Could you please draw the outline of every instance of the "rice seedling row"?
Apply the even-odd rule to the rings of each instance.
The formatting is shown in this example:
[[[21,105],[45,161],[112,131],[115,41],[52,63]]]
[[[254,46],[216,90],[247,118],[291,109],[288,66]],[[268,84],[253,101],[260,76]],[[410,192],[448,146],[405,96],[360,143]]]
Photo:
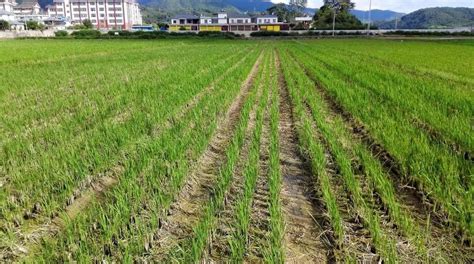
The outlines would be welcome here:
[[[111,40],[107,41],[9,41],[0,43],[0,60],[6,69],[0,75],[0,262],[33,262],[56,263],[68,262],[237,263],[359,263],[468,263],[474,260],[472,246],[474,181],[472,175],[472,85],[474,81],[471,61],[451,59],[462,54],[474,54],[473,46],[434,41],[338,40],[260,41],[166,41]]]

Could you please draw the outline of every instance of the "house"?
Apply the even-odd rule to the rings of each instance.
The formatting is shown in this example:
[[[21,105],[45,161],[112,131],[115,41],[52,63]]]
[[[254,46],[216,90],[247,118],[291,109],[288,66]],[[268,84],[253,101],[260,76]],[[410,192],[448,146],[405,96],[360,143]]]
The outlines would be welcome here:
[[[181,15],[177,15],[171,19],[171,24],[169,28],[170,31],[178,31],[182,30],[191,31],[199,31],[200,17],[192,14],[179,14]]]
[[[302,28],[300,29],[305,29],[305,30],[309,29],[313,20],[314,19],[310,16],[303,16],[301,17],[295,17],[295,23],[297,23],[297,27]]]
[[[47,28],[53,28],[57,30],[65,30],[71,25],[70,21],[66,18],[65,17],[53,16],[54,17],[49,17],[43,20],[45,25],[49,27]]]
[[[228,17],[227,13],[219,12],[221,13],[216,14],[216,16],[202,16],[201,14],[200,20],[199,31],[228,31],[229,29],[228,21]]]
[[[0,9],[0,20],[4,20],[10,22],[15,20],[15,16],[14,13],[10,12]]]
[[[259,15],[261,16],[257,16],[253,19],[255,19],[255,23],[259,25],[272,24],[277,24],[278,22],[278,17],[275,15]]]
[[[19,31],[25,30],[26,26],[25,27],[25,23],[15,20],[9,22],[10,24],[10,30]]]
[[[36,15],[40,14],[41,10],[41,8],[37,1],[26,1],[13,7],[13,11],[15,14],[16,15]]]
[[[257,25],[256,24],[249,15],[245,14],[229,14],[228,19],[229,27],[229,31],[257,31],[258,29]]]
[[[275,15],[259,15],[254,18],[254,20],[258,27],[258,30],[263,31],[274,31],[289,30],[289,28],[288,24],[282,23],[278,21],[278,17]]]
[[[47,13],[49,17],[55,17],[64,18],[74,24],[79,24],[86,20],[90,20],[97,29],[101,29],[130,30],[133,25],[142,25],[142,18],[138,2],[135,0],[73,0],[53,0],[53,3],[47,7]]]
[[[220,12],[212,16],[204,15],[198,16],[190,14],[186,14],[178,15],[172,18],[169,29],[171,31],[217,31],[224,32],[255,31],[262,30],[273,31],[288,30],[288,25],[283,23],[278,22],[278,17],[273,15],[263,15],[255,17],[252,17],[246,14],[229,14],[224,12]]]
[[[0,0],[0,11],[3,11],[13,13],[14,10],[12,9],[18,4],[14,1],[16,0]]]

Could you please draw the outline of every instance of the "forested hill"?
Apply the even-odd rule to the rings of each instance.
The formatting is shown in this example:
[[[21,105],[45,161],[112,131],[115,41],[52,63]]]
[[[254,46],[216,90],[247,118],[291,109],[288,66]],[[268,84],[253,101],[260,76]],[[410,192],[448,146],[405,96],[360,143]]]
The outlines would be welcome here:
[[[398,23],[398,28],[403,29],[435,29],[463,27],[474,25],[474,8],[457,8],[441,7],[439,8],[432,8],[422,9],[414,12],[402,17]],[[389,22],[382,23],[378,26],[381,28],[395,28],[395,21],[391,21]]]

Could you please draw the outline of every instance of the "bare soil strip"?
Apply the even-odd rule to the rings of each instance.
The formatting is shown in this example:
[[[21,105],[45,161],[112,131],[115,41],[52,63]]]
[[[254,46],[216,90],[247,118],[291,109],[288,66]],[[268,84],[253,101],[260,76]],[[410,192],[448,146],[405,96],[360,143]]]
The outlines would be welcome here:
[[[94,199],[101,198],[102,195],[118,183],[120,174],[124,171],[123,165],[118,164],[104,173],[100,173],[94,176],[89,176],[85,178],[73,192],[71,196],[66,202],[64,212],[70,219],[74,219],[81,211],[87,208]],[[61,231],[64,225],[64,221],[57,213],[52,219],[40,224],[32,223],[26,228],[33,231],[24,233],[18,232],[19,242],[13,247],[3,249],[0,255],[4,258],[12,260],[27,254],[30,252],[30,248],[37,244],[42,238],[53,235]],[[175,114],[182,117],[188,112],[208,93],[215,88],[215,84],[226,76],[224,75],[215,81],[187,103]],[[41,212],[40,205],[34,205],[36,207],[25,213],[25,218],[30,219],[36,218],[36,215]],[[230,72],[243,62],[248,55],[245,55],[239,62],[226,72],[226,74]],[[171,123],[166,123],[165,128],[171,128]]]
[[[243,84],[240,91],[235,100],[230,107],[223,120],[219,124],[215,134],[211,140],[208,148],[201,157],[197,163],[195,170],[191,173],[176,200],[171,206],[166,220],[162,224],[156,235],[157,239],[153,242],[155,251],[153,255],[158,259],[164,257],[169,250],[177,245],[192,233],[192,229],[199,220],[202,213],[202,209],[209,200],[212,194],[212,189],[217,181],[218,170],[225,161],[225,151],[229,144],[239,119],[240,113],[246,99],[253,84],[262,60],[262,54],[261,54],[247,78]]]
[[[124,169],[120,164],[104,173],[100,173],[95,177],[87,177],[73,193],[67,202],[63,213],[70,219],[74,219],[79,213],[90,205],[94,200],[103,198],[104,193],[114,186],[117,182]],[[62,215],[57,214],[55,217],[48,221],[38,224],[33,223],[26,226],[26,232],[17,231],[17,236],[19,239],[15,245],[1,252],[0,256],[0,260],[3,258],[10,261],[14,261],[30,253],[36,245],[38,245],[43,238],[53,236],[62,230],[65,224]],[[37,203],[31,212],[27,212],[28,217],[35,218],[35,214],[40,213],[41,207]]]
[[[263,88],[260,84],[254,107],[249,115],[249,122],[246,130],[245,139],[234,173],[231,185],[224,198],[225,204],[223,210],[219,213],[217,223],[217,228],[210,237],[207,247],[208,249],[203,257],[206,261],[205,262],[217,263],[228,262],[227,258],[230,254],[230,250],[228,240],[234,230],[233,225],[236,216],[235,213],[235,207],[241,196],[244,191],[245,179],[244,171],[247,162],[254,130],[256,125],[256,109],[262,96]]]
[[[380,260],[380,256],[375,252],[375,248],[372,242],[372,237],[369,230],[364,225],[363,221],[359,216],[349,191],[344,188],[344,181],[342,177],[339,173],[339,169],[333,154],[331,152],[327,142],[318,131],[313,121],[313,126],[315,133],[320,141],[323,142],[325,155],[327,163],[326,168],[331,185],[331,190],[335,197],[340,214],[343,222],[344,232],[343,245],[336,253],[339,260],[344,260],[346,256],[350,256],[359,262],[368,263],[373,263]],[[309,116],[311,116],[311,110],[307,104],[306,110]],[[330,116],[327,116],[328,122],[332,122]]]
[[[283,211],[285,224],[284,249],[287,263],[323,263],[334,261],[334,257],[330,240],[326,234],[331,231],[326,230],[327,226],[324,207],[320,201],[318,201],[314,191],[315,187],[309,164],[304,160],[300,154],[298,146],[298,140],[295,127],[289,93],[284,83],[284,78],[281,72],[281,67],[278,59],[279,84],[280,96],[280,121],[279,125],[280,143],[280,154],[282,173],[282,189],[281,194]]]
[[[385,171],[390,175],[402,203],[408,206],[411,212],[416,212],[417,215],[424,216],[423,220],[430,218],[432,225],[440,227],[447,223],[441,219],[448,219],[440,212],[434,212],[434,205],[424,193],[410,183],[404,183],[403,181],[411,180],[402,173],[401,166],[393,157],[389,152],[372,137],[363,124],[353,117],[351,113],[345,110],[332,96],[328,94],[327,89],[311,74],[307,70],[290,52],[290,54],[293,58],[301,67],[309,78],[314,82],[316,90],[320,94],[327,104],[332,112],[341,116],[352,133],[355,138],[363,142],[372,153],[375,158],[379,160]]]
[[[269,172],[270,130],[270,115],[273,93],[270,91],[264,117],[261,137],[259,169],[257,181],[252,203],[250,218],[248,253],[245,257],[244,262],[249,263],[261,263],[264,256],[263,252],[266,247],[268,235],[270,231],[270,207]],[[275,74],[274,71],[270,74]]]
[[[231,67],[226,70],[224,74],[219,77],[211,82],[207,87],[202,90],[197,94],[189,101],[176,111],[176,114],[166,120],[165,124],[159,127],[154,133],[158,133],[158,131],[164,130],[169,128],[176,122],[180,120],[192,109],[200,102],[202,98],[212,92],[215,88],[217,83],[221,81],[230,73],[239,67],[252,52],[253,50],[244,55],[238,62]]]
[[[417,119],[413,120],[415,126],[421,130],[436,144],[442,143],[441,145],[451,152],[456,156],[472,161],[474,160],[474,158],[471,151],[446,137],[440,132],[426,123]],[[352,83],[355,81],[351,77],[337,68],[327,62],[319,58],[315,60],[317,60],[327,68],[342,75],[342,79],[348,83]],[[384,97],[387,101],[392,102],[392,105],[396,106],[392,99],[387,97],[387,96],[376,89],[372,87],[368,87],[367,85],[362,85],[366,88],[379,95]],[[290,51],[289,53],[298,63],[305,70],[307,75],[316,83],[318,83],[318,86],[323,86],[320,82],[313,77],[308,75],[311,75],[294,56]],[[397,108],[400,111],[406,111],[406,109]],[[338,108],[342,109],[340,105],[335,102]]]
[[[429,232],[433,241],[426,241],[430,251],[439,251],[444,249],[439,248],[441,244],[448,248],[457,243],[453,240],[454,235],[447,230],[447,216],[442,212],[436,211],[434,205],[425,194],[409,184],[403,182],[403,175],[399,164],[383,146],[377,143],[364,126],[347,111],[332,97],[327,92],[326,88],[316,79],[310,74],[307,70],[295,57],[292,58],[304,69],[307,76],[315,83],[315,87],[329,107],[332,115],[340,115],[343,119],[351,132],[354,139],[364,143],[371,152],[374,157],[378,160],[392,181],[396,191],[397,197],[405,210],[411,214],[420,226]],[[416,255],[413,245],[402,236],[395,225],[391,221],[386,208],[377,193],[367,185],[361,170],[358,176],[360,182],[364,184],[364,194],[374,194],[366,197],[374,202],[374,208],[382,218],[382,225],[387,232],[398,241],[397,247],[400,254],[400,258],[408,260]],[[464,259],[459,258],[464,250],[457,248],[452,248],[445,252],[449,255],[458,256],[454,259]],[[354,163],[354,171],[357,172],[360,166]],[[441,255],[433,252],[433,256]]]

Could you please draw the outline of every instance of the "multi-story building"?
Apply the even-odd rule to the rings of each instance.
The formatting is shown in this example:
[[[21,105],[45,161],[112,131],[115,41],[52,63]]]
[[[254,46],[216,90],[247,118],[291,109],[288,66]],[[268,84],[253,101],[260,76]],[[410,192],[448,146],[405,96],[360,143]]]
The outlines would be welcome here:
[[[200,19],[198,16],[190,14],[180,14],[171,19],[171,24],[169,30],[172,31],[186,30],[187,31],[198,31],[199,29]]]
[[[0,10],[2,10],[6,12],[13,13],[14,9],[14,8],[17,4],[15,0],[0,0]]]
[[[171,19],[171,24],[169,28],[170,31],[224,31],[222,32],[231,31],[233,32],[238,31],[256,31],[260,30],[275,31],[285,30],[289,26],[286,24],[278,22],[278,17],[273,15],[264,15],[252,17],[246,14],[229,14],[224,12],[216,13],[216,16],[199,16],[186,14],[182,15],[178,15]]]
[[[14,11],[15,15],[39,15],[41,12],[41,6],[39,5],[37,1],[26,1],[22,3],[14,6],[13,9],[13,13]]]
[[[142,25],[142,17],[140,12],[139,5],[135,0],[54,0],[52,5],[48,6],[48,15],[51,17],[62,17],[67,19],[76,24],[81,23],[85,20],[90,20],[97,29],[106,29],[127,30],[131,29],[133,25]]]

